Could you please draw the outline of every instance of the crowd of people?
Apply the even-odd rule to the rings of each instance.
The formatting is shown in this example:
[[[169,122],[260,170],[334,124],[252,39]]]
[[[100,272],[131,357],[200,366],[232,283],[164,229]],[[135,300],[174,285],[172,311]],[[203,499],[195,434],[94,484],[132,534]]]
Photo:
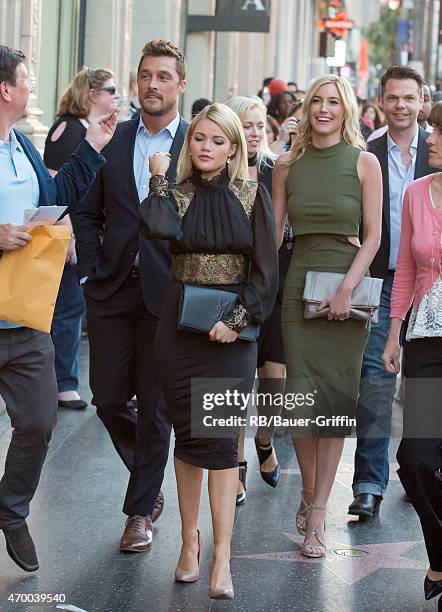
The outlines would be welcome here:
[[[442,275],[442,102],[432,104],[431,91],[418,72],[408,66],[390,66],[382,76],[378,103],[358,100],[348,80],[332,74],[319,78],[305,91],[279,78],[266,79],[258,95],[232,97],[221,103],[199,98],[193,106],[190,125],[179,113],[179,101],[186,88],[186,62],[181,49],[163,39],[146,43],[131,87],[130,118],[117,124],[119,94],[112,70],[82,68],[62,97],[44,150],[44,164],[30,141],[13,126],[26,115],[30,88],[22,52],[0,46],[0,250],[6,252],[21,249],[33,238],[22,220],[25,208],[68,203],[62,222],[73,229],[50,335],[7,321],[0,321],[0,390],[14,429],[0,486],[0,524],[11,559],[26,572],[39,569],[37,554],[26,522],[56,420],[57,406],[84,410],[86,403],[78,394],[78,350],[84,311],[87,319],[92,402],[130,476],[122,512],[127,516],[119,547],[121,552],[142,553],[153,545],[153,524],[163,512],[164,498],[161,489],[172,427],[175,435],[174,463],[183,536],[174,580],[185,583],[198,581],[203,540],[198,521],[203,474],[206,468],[213,530],[209,597],[232,600],[234,591],[230,570],[230,551],[235,506],[246,504],[247,466],[243,428],[239,424],[213,436],[194,426],[200,414],[191,381],[206,380],[205,392],[219,379],[228,391],[250,392],[258,369],[258,390],[269,395],[316,390],[318,400],[295,411],[308,425],[289,428],[303,483],[298,509],[293,506],[293,521],[303,538],[302,555],[318,559],[326,555],[325,515],[345,440],[356,420],[357,444],[350,514],[369,519],[377,514],[387,489],[392,408],[403,344],[405,381],[404,433],[397,455],[400,479],[421,523],[430,564],[423,586],[427,600],[442,593],[442,480],[441,475]],[[275,489],[280,477],[270,416],[281,414],[281,403],[256,407],[267,424],[259,427],[254,440],[263,481]],[[378,287],[370,278],[383,280],[376,300],[370,289],[364,303],[353,301],[361,286]],[[316,273],[319,300],[307,303],[306,279]],[[325,414],[327,427],[317,424]]]

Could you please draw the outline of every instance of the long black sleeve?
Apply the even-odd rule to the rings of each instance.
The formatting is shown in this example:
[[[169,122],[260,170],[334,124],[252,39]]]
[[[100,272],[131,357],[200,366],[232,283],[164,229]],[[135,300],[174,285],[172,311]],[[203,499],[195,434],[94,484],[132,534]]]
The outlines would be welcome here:
[[[141,232],[146,239],[152,239],[179,240],[182,236],[182,228],[180,215],[178,215],[176,203],[171,192],[169,183],[165,177],[160,175],[155,175],[150,178],[150,188],[148,197],[140,204]]]
[[[84,139],[71,156],[67,162],[62,165],[54,179],[48,178],[53,180],[56,188],[56,203],[60,205],[68,205],[67,213],[74,212],[81,204],[89,189],[96,177],[97,172],[105,165],[106,161],[104,157],[99,153]]]
[[[252,321],[261,325],[272,311],[277,293],[279,279],[278,274],[278,259],[276,241],[276,232],[273,211],[268,193],[264,186],[259,185],[252,214],[253,248],[249,281],[240,296],[239,304],[222,320],[232,328],[239,328],[244,327]]]

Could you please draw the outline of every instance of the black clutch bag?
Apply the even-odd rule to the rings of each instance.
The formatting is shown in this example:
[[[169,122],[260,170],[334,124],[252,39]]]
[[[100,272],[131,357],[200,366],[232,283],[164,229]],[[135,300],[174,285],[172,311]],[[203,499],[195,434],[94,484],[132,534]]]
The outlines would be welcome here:
[[[225,315],[230,311],[237,302],[238,296],[236,293],[202,286],[183,284],[183,287],[177,325],[178,329],[203,333],[208,333],[217,322],[222,320]],[[238,339],[249,341],[253,342],[257,340],[259,333],[259,325],[251,324],[238,333]]]

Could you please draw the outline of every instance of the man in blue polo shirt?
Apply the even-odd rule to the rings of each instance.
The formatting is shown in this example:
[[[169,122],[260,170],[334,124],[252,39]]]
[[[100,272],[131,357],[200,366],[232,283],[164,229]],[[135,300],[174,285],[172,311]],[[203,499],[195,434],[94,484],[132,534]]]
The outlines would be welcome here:
[[[0,395],[4,398],[13,429],[12,437],[6,458],[4,474],[0,482],[0,527],[5,535],[7,551],[11,558],[25,571],[38,570],[38,561],[34,545],[26,524],[30,503],[35,493],[56,419],[57,403],[57,388],[54,369],[54,352],[50,335],[6,321],[0,321]],[[26,137],[12,128],[15,122],[26,116],[30,88],[23,52],[0,45],[0,252],[22,249],[32,238],[22,223],[24,210],[33,207],[58,204],[68,206],[70,211],[83,200],[99,169],[107,162],[99,151],[111,140],[116,126],[117,115],[102,117],[91,123],[85,139],[53,180],[49,175],[36,149]]]

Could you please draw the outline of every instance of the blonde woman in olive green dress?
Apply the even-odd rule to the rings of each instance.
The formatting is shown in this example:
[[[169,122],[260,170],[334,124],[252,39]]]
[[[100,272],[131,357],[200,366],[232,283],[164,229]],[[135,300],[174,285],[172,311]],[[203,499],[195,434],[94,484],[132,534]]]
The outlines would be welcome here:
[[[382,204],[382,180],[380,166],[374,155],[365,151],[365,145],[359,131],[356,97],[348,81],[334,75],[327,75],[314,82],[306,96],[296,138],[290,152],[280,156],[273,175],[273,204],[279,241],[282,241],[284,226],[287,216],[296,236],[296,247],[286,279],[282,310],[282,321],[288,380],[305,385],[310,392],[317,391],[314,407],[297,409],[292,416],[355,416],[363,351],[368,333],[363,322],[349,318],[352,292],[367,271],[380,245]],[[302,478],[301,502],[296,517],[297,529],[305,536],[302,553],[310,557],[320,557],[326,554],[324,536],[326,507],[342,452],[345,437],[352,429],[333,426],[324,428],[314,423],[308,428],[298,428],[292,435]],[[327,317],[304,320],[302,296],[307,270],[343,273],[344,277],[339,287],[317,309],[328,308]],[[363,227],[362,245],[358,239],[361,222]]]

